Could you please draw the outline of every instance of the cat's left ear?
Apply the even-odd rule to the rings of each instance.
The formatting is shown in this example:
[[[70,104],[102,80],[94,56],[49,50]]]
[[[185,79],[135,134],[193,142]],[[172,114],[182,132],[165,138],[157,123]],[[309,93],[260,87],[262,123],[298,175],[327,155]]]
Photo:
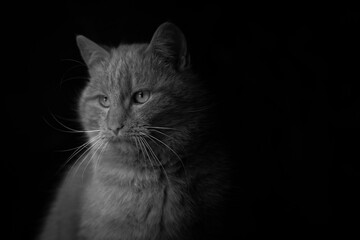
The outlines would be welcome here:
[[[94,64],[109,57],[109,53],[103,48],[98,45],[94,42],[87,38],[79,34],[76,38],[77,44],[80,51],[82,57],[88,67],[90,67]]]
[[[169,22],[164,22],[166,23],[161,24],[155,32],[149,45],[147,51],[148,51],[162,58],[167,62],[171,63],[177,70],[182,71],[186,69],[190,66],[190,57],[187,50],[187,45],[185,37],[181,30],[173,24]]]

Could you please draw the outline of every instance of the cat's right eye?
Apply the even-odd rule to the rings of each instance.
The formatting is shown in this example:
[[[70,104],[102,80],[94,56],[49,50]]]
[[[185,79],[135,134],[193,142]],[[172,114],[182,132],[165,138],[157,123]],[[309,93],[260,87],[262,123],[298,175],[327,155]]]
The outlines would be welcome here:
[[[102,95],[98,97],[100,105],[105,108],[106,108],[110,107],[110,101],[108,97],[103,95]]]

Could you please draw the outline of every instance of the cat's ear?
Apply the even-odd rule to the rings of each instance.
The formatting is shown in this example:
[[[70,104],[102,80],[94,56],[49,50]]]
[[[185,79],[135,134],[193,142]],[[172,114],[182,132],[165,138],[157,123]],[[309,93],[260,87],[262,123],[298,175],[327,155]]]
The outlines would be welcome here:
[[[94,42],[87,38],[79,34],[76,38],[77,44],[83,59],[87,65],[89,67],[96,63],[109,57],[109,53],[103,48],[98,45]]]
[[[190,66],[190,58],[187,49],[187,45],[185,37],[181,30],[173,24],[169,22],[165,22],[159,26],[155,32],[149,45],[147,51],[150,51],[151,53],[163,58],[165,61],[170,63],[174,65],[176,69],[181,71],[184,70]]]

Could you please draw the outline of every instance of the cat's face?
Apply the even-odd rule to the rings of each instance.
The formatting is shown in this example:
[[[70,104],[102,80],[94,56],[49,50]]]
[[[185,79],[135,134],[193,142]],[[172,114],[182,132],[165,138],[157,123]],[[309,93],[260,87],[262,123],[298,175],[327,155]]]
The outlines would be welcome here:
[[[198,90],[192,82],[193,78],[186,67],[186,51],[183,50],[184,46],[176,42],[177,45],[164,44],[164,30],[160,27],[155,34],[151,43],[146,44],[123,45],[108,52],[87,39],[78,39],[78,44],[82,51],[82,55],[89,68],[90,80],[81,97],[79,106],[81,121],[93,144],[102,143],[115,147],[124,152],[141,152],[149,157],[153,156],[162,151],[175,151],[185,143],[192,128],[196,127],[196,116],[192,111],[196,104]],[[172,49],[162,49],[158,46],[172,47]]]
[[[166,135],[175,135],[178,133],[172,133],[171,129],[176,129],[181,128],[181,101],[186,101],[180,91],[186,91],[186,88],[182,82],[181,78],[173,74],[162,71],[151,64],[147,58],[143,53],[146,45],[136,45],[123,47],[113,51],[106,61],[99,63],[91,72],[91,79],[82,96],[80,107],[80,111],[83,124],[90,137],[100,136],[111,144],[115,144],[122,147],[131,143],[135,148],[137,144],[147,144],[157,142],[161,144],[158,140],[163,141],[167,138]],[[143,142],[144,137],[148,142]],[[94,130],[101,130],[99,131],[90,132]]]

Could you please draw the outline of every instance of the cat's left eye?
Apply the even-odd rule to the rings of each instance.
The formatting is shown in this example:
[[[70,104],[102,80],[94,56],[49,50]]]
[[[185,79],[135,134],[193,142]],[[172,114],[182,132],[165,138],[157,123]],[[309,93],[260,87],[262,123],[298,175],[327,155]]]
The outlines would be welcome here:
[[[103,95],[102,95],[100,96],[99,97],[99,102],[102,107],[106,108],[110,107],[110,101],[108,97]]]
[[[146,102],[147,102],[150,97],[150,92],[145,90],[143,91],[139,91],[134,93],[133,97],[133,101],[138,104],[142,104]]]

